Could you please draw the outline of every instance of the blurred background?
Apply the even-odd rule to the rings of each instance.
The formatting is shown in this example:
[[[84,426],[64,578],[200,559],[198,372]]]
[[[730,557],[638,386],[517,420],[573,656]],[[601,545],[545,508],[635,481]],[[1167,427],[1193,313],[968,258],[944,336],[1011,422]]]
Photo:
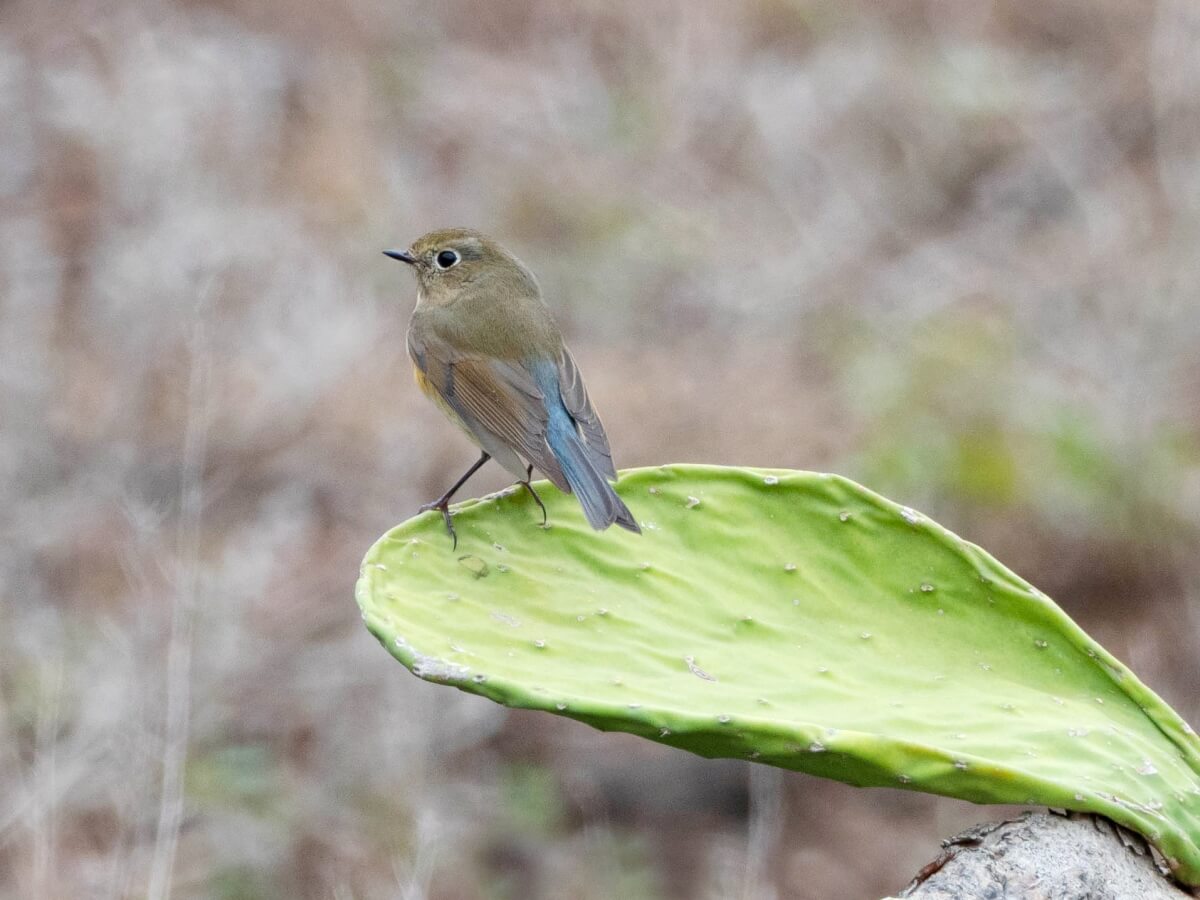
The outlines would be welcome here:
[[[1200,715],[1200,6],[1115,0],[627,2],[307,0],[10,0],[0,6],[0,896],[16,898],[281,898],[483,900],[514,898],[871,898],[897,891],[950,834],[1000,811],[901,791],[861,790],[736,762],[714,762],[545,715],[518,713],[410,677],[363,629],[352,591],[360,557],[375,538],[443,489],[476,454],[414,387],[402,342],[415,291],[409,273],[379,254],[439,225],[472,225],[497,235],[538,272],[625,467],[687,461],[839,471],[924,512],[983,546],[1051,595],[1195,725]],[[470,485],[476,496],[509,480],[493,466]]]

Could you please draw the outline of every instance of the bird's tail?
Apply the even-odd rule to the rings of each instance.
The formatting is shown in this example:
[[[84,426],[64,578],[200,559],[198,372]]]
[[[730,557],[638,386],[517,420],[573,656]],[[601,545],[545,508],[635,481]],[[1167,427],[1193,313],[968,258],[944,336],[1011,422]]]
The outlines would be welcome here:
[[[572,426],[552,429],[551,447],[573,492],[579,501],[590,525],[597,530],[605,529],[614,523],[637,534],[641,530],[632,514],[591,459],[589,450],[582,442]]]

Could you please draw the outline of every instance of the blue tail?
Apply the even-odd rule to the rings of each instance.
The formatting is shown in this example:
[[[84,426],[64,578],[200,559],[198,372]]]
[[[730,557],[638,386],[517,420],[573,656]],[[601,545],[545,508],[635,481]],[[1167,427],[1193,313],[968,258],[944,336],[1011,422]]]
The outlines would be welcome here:
[[[545,398],[547,416],[546,427],[546,441],[570,489],[579,500],[589,524],[596,530],[604,530],[614,523],[632,532],[642,532],[630,511],[614,491],[605,474],[614,471],[605,445],[603,455],[582,440],[575,420],[562,399],[558,364],[550,360],[537,360],[527,364]]]
[[[590,525],[598,531],[615,524],[638,534],[641,530],[632,514],[594,463],[587,447],[582,443],[568,414],[563,409],[560,415],[551,415],[548,430],[547,441],[564,474],[571,489],[579,501]]]

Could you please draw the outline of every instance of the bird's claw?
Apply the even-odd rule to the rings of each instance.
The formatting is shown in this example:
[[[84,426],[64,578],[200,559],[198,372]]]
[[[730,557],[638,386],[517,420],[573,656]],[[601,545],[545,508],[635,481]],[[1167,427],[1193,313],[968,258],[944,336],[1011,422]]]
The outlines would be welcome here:
[[[528,481],[519,482],[525,490],[531,495],[541,511],[543,518],[542,527],[547,526],[548,518],[546,507],[540,497]]]
[[[419,507],[419,512],[424,512],[434,510],[439,510],[442,514],[447,531],[452,540],[452,550],[456,550],[457,546],[457,535],[452,523],[448,500],[441,500],[424,504]]]

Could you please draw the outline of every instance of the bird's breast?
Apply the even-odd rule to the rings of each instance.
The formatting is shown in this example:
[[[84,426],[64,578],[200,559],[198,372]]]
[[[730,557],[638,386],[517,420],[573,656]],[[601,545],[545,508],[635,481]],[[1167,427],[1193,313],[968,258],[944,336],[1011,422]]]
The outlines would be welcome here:
[[[449,420],[460,428],[474,443],[478,444],[476,437],[465,421],[453,408],[433,383],[426,375],[419,365],[414,361],[413,368],[415,380],[418,386],[434,403],[445,416]]]

